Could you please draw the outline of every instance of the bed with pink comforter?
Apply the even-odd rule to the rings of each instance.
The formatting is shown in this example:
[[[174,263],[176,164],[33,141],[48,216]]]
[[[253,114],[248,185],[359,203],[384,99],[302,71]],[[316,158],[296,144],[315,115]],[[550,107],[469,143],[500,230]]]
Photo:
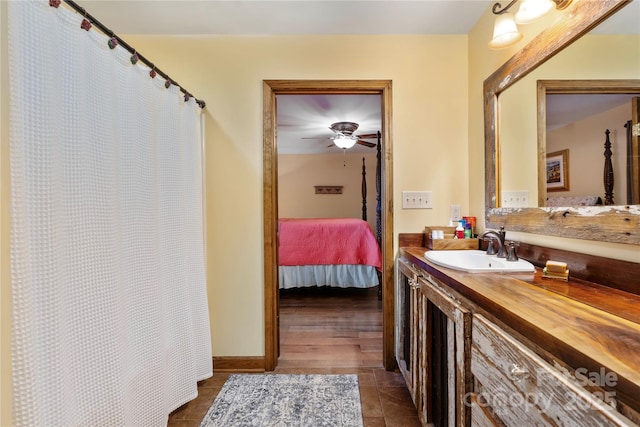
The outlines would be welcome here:
[[[381,269],[382,264],[380,248],[367,221],[355,218],[326,218],[314,219],[284,218],[279,220],[278,236],[279,242],[278,252],[279,262],[279,281],[281,289],[315,286],[350,287],[367,288],[379,285],[378,273]]]

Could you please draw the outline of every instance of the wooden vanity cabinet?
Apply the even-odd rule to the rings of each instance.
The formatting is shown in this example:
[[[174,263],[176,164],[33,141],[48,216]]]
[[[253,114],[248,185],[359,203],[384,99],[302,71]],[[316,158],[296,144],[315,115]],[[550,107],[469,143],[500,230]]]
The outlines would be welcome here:
[[[495,313],[463,295],[464,285],[458,278],[450,283],[447,276],[438,273],[411,254],[409,258],[400,257],[397,261],[397,331],[396,352],[400,368],[424,426],[516,426],[574,426],[578,427],[613,426],[640,426],[638,414],[624,403],[617,400],[615,384],[596,384],[585,380],[593,373],[583,371],[580,377],[580,366],[569,367],[565,362],[513,330]],[[488,298],[503,298],[492,290]],[[494,280],[487,276],[487,287]]]

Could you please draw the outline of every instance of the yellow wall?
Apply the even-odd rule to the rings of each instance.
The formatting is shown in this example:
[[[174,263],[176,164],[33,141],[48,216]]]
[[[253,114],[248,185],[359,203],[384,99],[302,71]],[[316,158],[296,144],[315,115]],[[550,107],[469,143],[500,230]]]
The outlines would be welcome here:
[[[278,156],[278,213],[280,218],[320,218],[339,217],[362,218],[362,162],[364,157],[366,168],[366,196],[367,220],[372,230],[376,231],[376,149],[371,147],[369,153],[346,154],[335,148],[336,153],[321,155],[317,154],[297,155],[290,154]],[[315,194],[315,185],[334,185],[343,186],[341,195]]]
[[[396,202],[394,210],[394,233],[421,231],[425,225],[447,223],[450,203],[462,204],[463,213],[468,213],[467,104],[467,36],[312,36],[176,37],[126,36],[126,40],[194,94],[206,101],[207,240],[209,281],[208,286],[214,356],[259,356],[264,354],[262,172],[262,79],[390,79],[393,83],[393,114],[394,198],[399,201],[401,190],[433,190],[434,210],[402,210]],[[339,45],[340,56],[336,59],[336,49]]]

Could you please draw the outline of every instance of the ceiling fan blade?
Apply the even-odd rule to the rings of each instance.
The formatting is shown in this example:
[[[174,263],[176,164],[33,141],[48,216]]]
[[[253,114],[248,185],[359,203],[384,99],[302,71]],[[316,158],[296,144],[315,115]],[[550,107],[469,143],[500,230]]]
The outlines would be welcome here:
[[[313,139],[317,140],[332,139],[331,137],[303,137],[299,139]]]
[[[357,136],[362,139],[366,139],[377,138],[377,133],[371,133],[373,134],[369,134],[357,135]]]
[[[377,146],[377,144],[375,143],[373,143],[359,139],[356,143],[364,146],[372,148]]]

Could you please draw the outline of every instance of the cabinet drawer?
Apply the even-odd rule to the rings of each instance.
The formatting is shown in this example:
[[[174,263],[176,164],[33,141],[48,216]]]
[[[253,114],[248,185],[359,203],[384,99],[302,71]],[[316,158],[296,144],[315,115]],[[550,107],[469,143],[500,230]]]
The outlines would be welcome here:
[[[575,379],[564,374],[549,364],[532,351],[497,326],[480,315],[473,315],[472,328],[471,370],[477,382],[481,385],[477,391],[481,398],[477,400],[490,407],[492,412],[507,425],[572,426],[631,426],[635,425],[612,407],[590,393]],[[605,399],[615,405],[615,396],[613,392]]]

